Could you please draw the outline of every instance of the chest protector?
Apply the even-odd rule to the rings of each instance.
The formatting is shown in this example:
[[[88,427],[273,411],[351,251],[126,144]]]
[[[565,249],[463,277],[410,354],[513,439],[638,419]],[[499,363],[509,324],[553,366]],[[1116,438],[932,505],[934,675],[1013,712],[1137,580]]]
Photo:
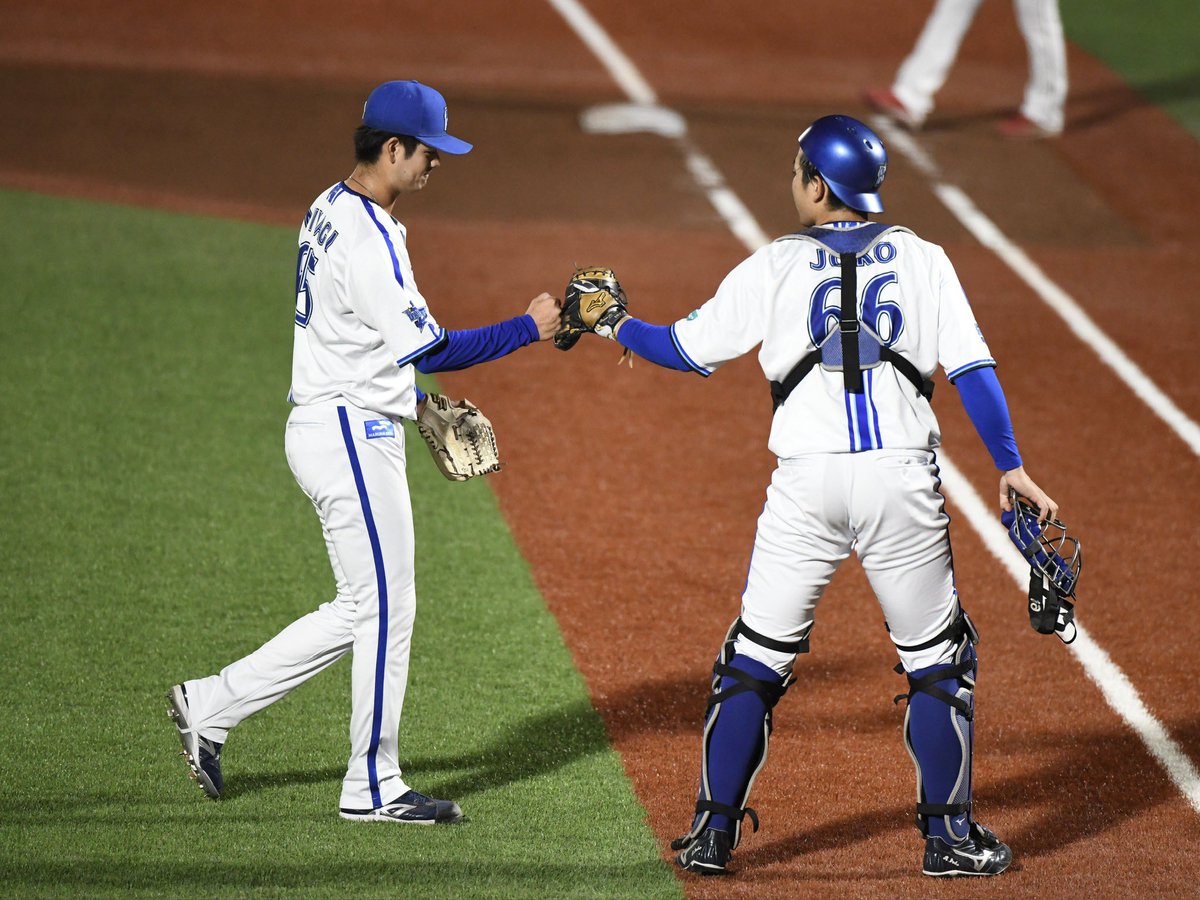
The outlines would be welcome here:
[[[802,358],[781,381],[771,383],[773,406],[777,410],[808,373],[818,364],[830,371],[842,371],[846,392],[863,394],[862,370],[887,363],[895,367],[927,400],[931,400],[934,386],[911,362],[885,345],[858,317],[857,273],[859,262],[885,236],[894,232],[912,233],[909,229],[877,223],[869,223],[853,229],[810,228],[778,239],[809,241],[840,262],[840,293],[841,301],[839,319],[818,347]]]

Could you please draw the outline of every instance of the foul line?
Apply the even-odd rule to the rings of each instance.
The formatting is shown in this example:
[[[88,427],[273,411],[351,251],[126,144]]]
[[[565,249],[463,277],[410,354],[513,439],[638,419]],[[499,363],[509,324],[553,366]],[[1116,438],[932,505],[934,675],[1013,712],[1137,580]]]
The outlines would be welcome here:
[[[1186,415],[1152,380],[1086,313],[1074,299],[1045,274],[1041,268],[991,221],[961,189],[945,181],[929,154],[909,135],[885,117],[875,116],[870,124],[884,136],[888,145],[904,154],[912,164],[928,177],[934,194],[979,242],[989,249],[1017,274],[1094,354],[1132,389],[1136,395],[1188,445],[1194,454],[1200,455],[1200,426]]]
[[[633,102],[648,107],[657,106],[657,95],[633,63],[618,46],[607,32],[577,0],[547,0],[562,16]],[[740,198],[729,188],[715,163],[688,138],[685,130],[682,136],[671,138],[684,156],[686,167],[699,187],[705,192],[711,204],[732,231],[751,252],[771,241]]]
[[[1104,650],[1077,621],[1077,638],[1068,647],[1082,666],[1086,674],[1099,688],[1109,706],[1131,726],[1196,811],[1200,813],[1200,772],[1162,725],[1146,707],[1135,687]],[[938,460],[944,489],[981,538],[987,550],[999,561],[1023,593],[1028,583],[1030,567],[1012,544],[1006,531],[964,475],[940,450]]]
[[[915,143],[894,128],[875,125],[934,182],[935,192],[956,214],[968,213],[964,223],[980,241],[1006,259],[1024,260],[1016,270],[1080,336],[1098,346],[1112,347],[1111,358],[1100,357],[1131,384],[1121,369],[1125,368],[1141,377],[1151,391],[1142,398],[1200,454],[1200,428],[1190,421],[1091,321],[1067,295],[1059,289],[979,211],[964,193],[939,181],[932,159]],[[1115,713],[1133,729],[1194,809],[1200,814],[1200,771],[1147,708],[1130,680],[1077,621],[1078,635],[1069,648]],[[1028,578],[1028,566],[1009,541],[1006,532],[967,479],[943,452],[938,454],[944,487],[991,554],[1004,566],[1024,595]],[[561,14],[634,103],[657,104],[655,92],[599,23],[575,0],[546,0]],[[769,240],[748,209],[726,183],[714,163],[684,138],[678,138],[690,173],[708,195],[712,205],[752,253]],[[1140,382],[1134,389],[1147,390]],[[1103,339],[1098,342],[1089,330]]]

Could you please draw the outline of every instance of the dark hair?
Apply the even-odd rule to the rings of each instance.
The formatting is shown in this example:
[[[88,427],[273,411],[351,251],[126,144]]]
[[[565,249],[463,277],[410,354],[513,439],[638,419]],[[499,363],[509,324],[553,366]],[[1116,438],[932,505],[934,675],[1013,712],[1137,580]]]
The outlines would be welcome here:
[[[816,167],[806,156],[801,155],[800,168],[802,175],[802,182],[806,187],[814,178],[821,177],[828,189],[828,196],[827,205],[831,210],[850,209],[865,216],[867,212],[860,210],[855,210],[838,197],[826,179],[821,175]]]
[[[354,134],[355,156],[357,162],[366,163],[372,163],[377,162],[381,154],[383,145],[390,139],[394,137],[398,139],[405,149],[405,159],[410,158],[415,151],[419,141],[414,136],[398,134],[372,128],[365,125],[359,125]]]

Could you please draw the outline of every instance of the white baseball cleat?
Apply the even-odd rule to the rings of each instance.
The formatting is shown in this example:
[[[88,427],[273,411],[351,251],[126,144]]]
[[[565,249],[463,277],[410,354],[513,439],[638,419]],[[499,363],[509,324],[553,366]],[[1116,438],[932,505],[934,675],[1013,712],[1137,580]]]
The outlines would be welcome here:
[[[393,801],[377,808],[360,810],[340,808],[340,816],[345,819],[355,821],[375,821],[425,825],[442,824],[453,824],[466,820],[457,802],[432,798],[413,790],[409,790]]]
[[[223,744],[202,737],[194,731],[189,718],[189,709],[186,691],[181,683],[167,692],[168,708],[167,712],[177,728],[183,748],[182,754],[190,769],[190,775],[211,799],[220,799],[223,788],[223,778],[220,765],[220,755]]]

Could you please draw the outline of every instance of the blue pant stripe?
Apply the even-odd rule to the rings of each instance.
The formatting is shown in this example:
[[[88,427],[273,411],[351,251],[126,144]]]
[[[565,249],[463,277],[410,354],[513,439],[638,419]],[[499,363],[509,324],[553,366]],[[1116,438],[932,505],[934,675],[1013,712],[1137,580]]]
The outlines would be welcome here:
[[[381,735],[385,668],[388,627],[388,605],[387,584],[380,542],[374,520],[368,495],[345,407],[338,407],[340,424],[348,456],[355,480],[374,561],[379,599],[378,604],[378,634],[371,736],[367,758],[369,782],[373,807],[382,807],[377,771],[377,753]]]

